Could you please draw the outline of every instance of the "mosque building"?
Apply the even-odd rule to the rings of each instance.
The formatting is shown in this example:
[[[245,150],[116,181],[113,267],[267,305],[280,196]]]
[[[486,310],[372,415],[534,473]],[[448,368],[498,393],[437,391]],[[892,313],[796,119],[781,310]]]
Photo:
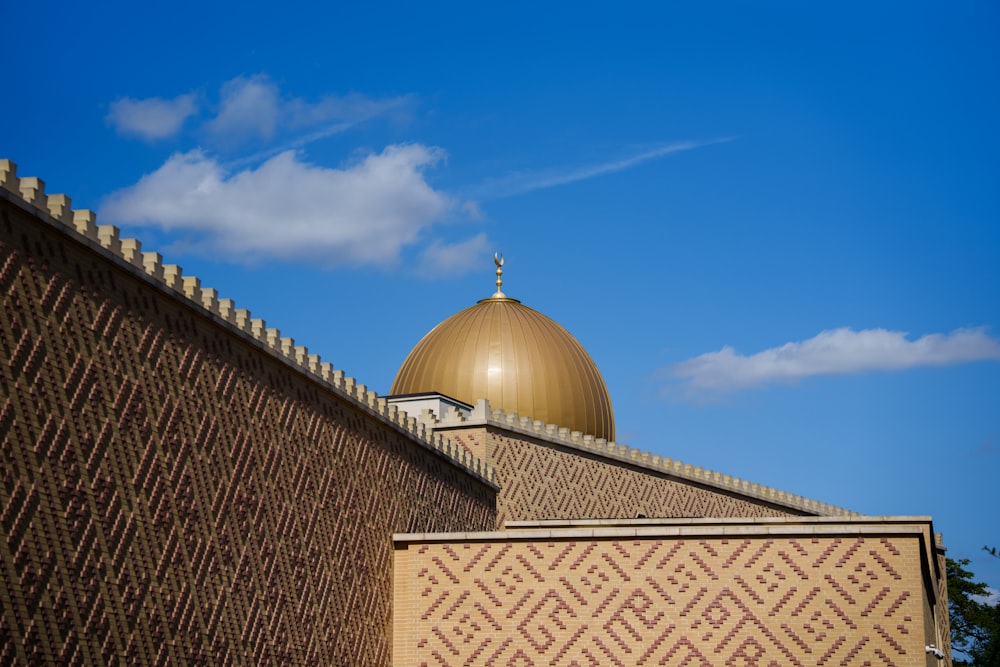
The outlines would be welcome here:
[[[0,159],[0,633],[0,664],[297,664],[407,666],[512,665],[949,665],[944,549],[929,517],[866,516],[618,444],[610,395],[596,364],[572,335],[551,319],[502,292],[503,257],[496,255],[496,293],[441,321],[407,355],[386,398],[375,393],[154,253],[59,195],[48,195],[40,178],[18,177],[14,163]]]

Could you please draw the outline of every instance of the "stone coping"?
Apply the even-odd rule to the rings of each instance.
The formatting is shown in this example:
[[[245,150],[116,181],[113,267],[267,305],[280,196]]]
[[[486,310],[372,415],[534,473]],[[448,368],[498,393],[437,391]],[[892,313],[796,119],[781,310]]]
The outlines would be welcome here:
[[[931,547],[933,542],[931,518],[924,516],[891,516],[887,517],[782,517],[723,519],[702,518],[682,519],[645,519],[629,520],[615,519],[531,522],[508,522],[504,530],[492,531],[442,533],[398,533],[393,535],[393,542],[399,545],[426,543],[533,541],[586,539],[604,539],[710,537],[789,536],[799,535],[820,536],[903,535],[921,536]]]
[[[481,398],[469,415],[450,409],[440,416],[426,410],[418,419],[435,429],[469,428],[483,426],[495,427],[601,457],[621,462],[675,478],[696,483],[705,487],[763,501],[770,504],[805,512],[812,515],[842,517],[861,516],[856,512],[707,469],[696,466],[579,432],[497,409],[492,409],[488,401]]]
[[[508,521],[503,525],[506,530],[523,529],[541,529],[620,526],[673,525],[756,524],[819,524],[878,523],[885,524],[908,523],[930,523],[933,517],[922,515],[867,516],[857,515],[849,517],[818,516],[814,517],[732,517],[714,518],[710,517],[650,518],[594,518]]]
[[[216,289],[202,286],[198,277],[184,275],[181,267],[174,264],[164,264],[160,253],[144,251],[138,239],[120,238],[120,230],[114,225],[96,225],[96,214],[89,210],[71,209],[71,198],[62,194],[46,194],[44,181],[36,177],[17,177],[17,164],[7,159],[0,159],[0,196],[51,227],[71,236],[80,243],[165,294],[231,332],[319,384],[329,391],[408,436],[422,446],[431,450],[498,491],[495,474],[491,466],[396,407],[326,362],[303,346],[296,346],[293,338],[283,336],[277,328],[267,327],[265,320],[252,317],[248,310],[235,308],[233,300],[219,297]]]
[[[941,535],[933,532],[932,518],[926,516],[789,517],[733,518],[590,519],[507,522],[503,530],[474,532],[434,533],[397,533],[393,535],[393,545],[399,551],[427,544],[542,542],[590,540],[699,539],[742,539],[821,538],[899,537],[918,540],[924,587],[933,604],[937,603],[939,593],[936,583],[944,577]]]

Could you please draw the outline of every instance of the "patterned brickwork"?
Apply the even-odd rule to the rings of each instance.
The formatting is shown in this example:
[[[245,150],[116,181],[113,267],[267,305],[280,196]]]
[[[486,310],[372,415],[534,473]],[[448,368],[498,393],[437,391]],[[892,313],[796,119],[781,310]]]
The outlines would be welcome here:
[[[492,408],[487,400],[479,400],[471,410],[458,410],[444,402],[438,404],[439,415],[431,408],[420,411],[416,418],[439,433],[446,433],[465,442],[460,451],[474,452],[478,456],[486,456],[487,437],[478,430],[486,429],[486,433],[497,433],[522,441],[540,443],[580,457],[626,467],[656,477],[673,479],[689,486],[737,498],[799,516],[832,516],[849,518],[859,516],[856,512],[691,464],[574,431],[567,428]],[[389,401],[402,407],[411,401],[406,397],[395,397]]]
[[[919,540],[911,536],[753,536],[672,538],[662,537],[587,539],[553,536],[538,540],[512,540],[508,532],[506,540],[400,544],[396,556],[395,665],[447,667],[475,665],[617,666],[668,665],[699,666],[906,666],[927,664],[924,649],[924,595],[920,570]]]
[[[935,582],[938,604],[934,607],[936,632],[927,632],[927,644],[931,643],[945,651],[947,658],[944,667],[950,667],[951,663],[950,638],[950,620],[948,606],[948,590],[946,574],[946,554],[942,544],[938,544],[939,549],[936,555],[937,567]],[[936,539],[940,538],[939,534]]]
[[[490,454],[487,450],[487,442],[489,439],[485,428],[475,428],[471,429],[443,430],[447,438],[458,445],[471,454],[484,461],[489,461]],[[494,467],[494,473],[496,476],[496,471]]]
[[[446,431],[447,437],[493,464],[497,482],[501,489],[498,499],[498,528],[508,521],[587,518],[684,517],[756,517],[793,515],[792,511],[732,493],[726,493],[631,467],[620,462],[588,456],[536,440],[514,437],[495,430],[480,428]]]
[[[75,239],[41,224],[25,211],[0,200],[0,664],[276,664],[387,665],[390,658],[392,532],[491,528],[495,521],[494,490],[435,452],[209,319],[165,291],[156,289]]]

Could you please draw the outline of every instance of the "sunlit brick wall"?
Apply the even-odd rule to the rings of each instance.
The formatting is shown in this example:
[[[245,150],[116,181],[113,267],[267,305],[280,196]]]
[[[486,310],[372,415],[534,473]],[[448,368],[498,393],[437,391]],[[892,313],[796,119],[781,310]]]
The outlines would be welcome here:
[[[941,664],[925,654],[926,637],[933,634],[933,586],[925,587],[927,534],[910,525],[901,530],[831,524],[797,527],[774,524],[611,527],[508,531],[501,534],[402,539],[396,543],[395,664],[416,667],[457,667],[463,665],[698,665],[884,665],[888,667]]]
[[[665,474],[545,442],[540,439],[518,436],[493,427],[442,430],[446,436],[492,464],[501,490],[497,502],[499,528],[506,521],[551,519],[663,517],[761,517],[804,514],[756,499],[670,477]]]

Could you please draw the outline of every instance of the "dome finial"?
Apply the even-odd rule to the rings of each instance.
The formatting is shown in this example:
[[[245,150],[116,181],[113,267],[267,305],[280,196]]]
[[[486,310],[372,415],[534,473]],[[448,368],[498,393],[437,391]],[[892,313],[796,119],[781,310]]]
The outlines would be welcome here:
[[[495,252],[494,257],[494,262],[496,266],[496,274],[497,278],[496,282],[497,290],[493,297],[494,298],[507,298],[501,290],[502,282],[502,276],[504,260],[503,254],[499,252]]]

